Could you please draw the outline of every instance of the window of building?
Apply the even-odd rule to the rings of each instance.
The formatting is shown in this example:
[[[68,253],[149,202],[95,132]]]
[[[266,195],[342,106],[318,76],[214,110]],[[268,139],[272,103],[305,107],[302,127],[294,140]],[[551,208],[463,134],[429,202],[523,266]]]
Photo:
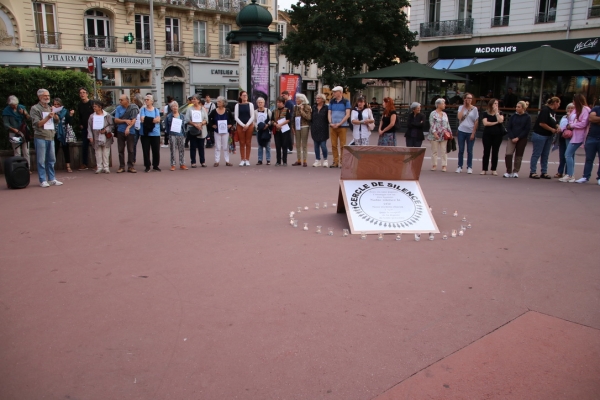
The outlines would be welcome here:
[[[38,45],[42,47],[51,47],[56,48],[60,47],[60,33],[56,32],[56,14],[54,4],[40,3],[33,3],[35,27]]]
[[[459,0],[458,18],[459,20],[463,20],[472,18],[472,14],[473,0]]]
[[[436,22],[440,21],[440,16],[441,0],[429,0],[428,5],[428,22]]]
[[[277,26],[277,30],[280,34],[281,33],[282,36],[285,40],[286,34],[286,25],[283,23],[278,23]]]
[[[166,49],[167,53],[180,53],[180,44],[179,40],[180,36],[179,27],[179,19],[166,17],[165,20]]]
[[[228,44],[226,39],[228,34],[231,30],[231,25],[227,24],[221,24],[219,27],[219,56],[222,58],[232,58],[232,45]]]
[[[194,39],[194,54],[197,56],[208,56],[208,50],[206,40],[206,27],[207,25],[205,21],[194,21],[193,35]]]
[[[135,31],[136,51],[139,53],[150,53],[150,19],[149,15],[135,15]]]
[[[543,23],[554,22],[556,18],[557,0],[539,0],[539,9],[538,14],[536,18],[536,23]]]
[[[495,0],[494,11],[494,15],[491,26],[509,26],[510,4],[510,0]]]
[[[591,6],[588,10],[588,18],[593,18],[600,17],[600,0],[592,0],[591,2]]]
[[[101,11],[95,10],[88,10],[85,14],[85,50],[109,50],[114,51],[114,41],[111,35],[111,22],[109,17]]]

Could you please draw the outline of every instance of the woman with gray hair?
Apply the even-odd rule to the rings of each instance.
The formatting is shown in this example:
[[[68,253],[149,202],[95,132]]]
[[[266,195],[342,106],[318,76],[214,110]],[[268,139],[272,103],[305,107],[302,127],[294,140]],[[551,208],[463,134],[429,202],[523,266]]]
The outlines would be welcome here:
[[[314,142],[314,145],[316,160],[312,167],[318,167],[322,166],[326,168],[329,167],[327,159],[328,154],[326,143],[329,137],[328,107],[326,103],[326,96],[320,92],[316,97],[316,107],[312,109],[312,113],[311,136]],[[320,157],[321,150],[323,155],[323,160],[321,163],[321,155]]]
[[[447,166],[447,142],[452,136],[451,128],[450,128],[448,116],[444,111],[445,107],[445,100],[442,98],[438,98],[435,102],[436,110],[432,111],[429,118],[430,128],[427,139],[431,142],[432,154],[432,165],[431,170],[434,171],[437,169],[437,163],[438,155],[441,155],[442,168],[442,172],[446,172]]]
[[[229,131],[233,124],[234,118],[230,111],[226,108],[227,100],[222,96],[218,96],[216,101],[217,107],[211,111],[208,117],[215,134],[215,160],[214,167],[218,167],[220,162],[221,153],[223,151],[226,164],[226,166],[233,166],[230,162],[228,149]]]
[[[302,165],[307,168],[307,146],[308,134],[311,118],[312,120],[312,110],[305,95],[300,93],[296,94],[296,106],[294,106],[292,118],[293,118],[292,129],[295,136],[297,155],[297,162],[291,165],[296,166]]]
[[[410,112],[408,116],[407,126],[407,130],[404,136],[406,141],[406,147],[421,147],[422,143],[424,139],[424,132],[423,134],[425,119],[426,121],[424,114],[421,113],[421,104],[417,102],[413,102],[410,107]]]
[[[25,158],[28,164],[31,174],[31,166],[28,145],[24,133],[19,130],[24,121],[31,118],[30,117],[24,105],[20,105],[17,97],[12,95],[8,97],[8,104],[4,109],[2,113],[4,125],[9,134],[9,140],[13,148],[14,156],[21,156]]]

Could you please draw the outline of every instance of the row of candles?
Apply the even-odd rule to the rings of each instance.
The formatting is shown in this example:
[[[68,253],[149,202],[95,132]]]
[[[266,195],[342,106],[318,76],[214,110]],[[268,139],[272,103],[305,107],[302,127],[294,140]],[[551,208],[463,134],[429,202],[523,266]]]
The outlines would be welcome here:
[[[464,236],[466,229],[472,229],[472,224],[466,220],[468,216],[464,215],[461,220],[463,222],[460,227],[460,229],[452,229],[450,234],[446,231],[442,231],[442,239],[446,240],[450,237],[455,238]],[[292,211],[289,213],[290,223],[294,228],[298,228],[298,220],[294,218],[296,212]],[[360,232],[360,240],[366,240],[367,236],[367,232]],[[400,241],[402,238],[402,233],[395,233],[395,241]],[[413,235],[415,241],[420,241],[421,237],[420,232]],[[349,229],[343,229],[342,237],[346,237],[349,236]],[[334,235],[332,227],[328,227],[327,232],[328,236],[332,236]],[[316,232],[318,234],[322,234],[322,226],[318,224]],[[429,235],[429,240],[435,240],[435,233],[431,232]],[[384,233],[378,233],[378,240],[384,240]],[[308,231],[308,223],[304,223],[303,230]],[[447,214],[447,209],[443,207],[442,212],[443,216]],[[453,213],[453,217],[458,217],[458,212],[456,209]],[[302,207],[297,207],[297,213],[301,213]],[[319,203],[315,203],[315,209],[319,209]],[[327,208],[327,203],[323,202],[323,208]],[[304,206],[305,211],[309,210],[308,206]],[[336,207],[336,203],[332,203],[332,206]],[[433,211],[430,206],[430,211]]]

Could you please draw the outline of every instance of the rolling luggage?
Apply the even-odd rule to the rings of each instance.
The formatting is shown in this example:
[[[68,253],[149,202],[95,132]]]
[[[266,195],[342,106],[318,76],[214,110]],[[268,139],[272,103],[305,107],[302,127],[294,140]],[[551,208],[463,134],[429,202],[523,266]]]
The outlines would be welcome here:
[[[4,172],[6,181],[9,188],[16,189],[26,188],[30,182],[30,178],[29,167],[26,159],[22,157],[14,156],[4,160]]]

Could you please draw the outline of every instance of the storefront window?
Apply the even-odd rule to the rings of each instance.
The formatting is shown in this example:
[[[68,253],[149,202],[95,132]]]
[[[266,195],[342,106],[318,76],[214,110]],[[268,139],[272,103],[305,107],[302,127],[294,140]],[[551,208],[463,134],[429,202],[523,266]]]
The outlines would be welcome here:
[[[471,59],[456,59],[451,65],[449,69],[453,70],[465,67],[471,65],[471,64],[473,60]]]
[[[444,69],[448,69],[453,60],[449,59],[440,59],[442,60],[438,60],[433,66],[434,69],[438,69],[439,70]]]

